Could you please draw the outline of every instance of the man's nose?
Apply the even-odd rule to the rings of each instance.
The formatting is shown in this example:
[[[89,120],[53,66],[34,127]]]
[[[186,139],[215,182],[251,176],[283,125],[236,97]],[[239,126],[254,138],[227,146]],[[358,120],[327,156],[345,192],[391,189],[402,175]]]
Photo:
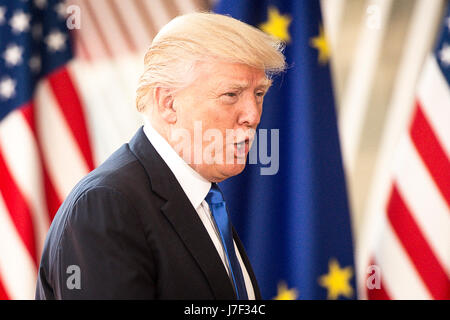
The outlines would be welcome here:
[[[262,110],[262,104],[258,103],[256,96],[249,96],[244,99],[242,104],[238,120],[238,124],[241,125],[254,128],[259,124]]]

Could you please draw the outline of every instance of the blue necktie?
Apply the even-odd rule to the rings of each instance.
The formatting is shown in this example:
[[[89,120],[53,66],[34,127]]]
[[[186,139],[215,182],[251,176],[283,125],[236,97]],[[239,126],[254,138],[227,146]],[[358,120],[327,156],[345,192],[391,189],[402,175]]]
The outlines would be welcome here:
[[[247,300],[248,298],[244,280],[242,271],[236,255],[232,235],[232,230],[230,221],[223,196],[217,184],[213,183],[209,192],[205,199],[209,206],[220,234],[222,243],[224,247],[232,280],[238,300]]]

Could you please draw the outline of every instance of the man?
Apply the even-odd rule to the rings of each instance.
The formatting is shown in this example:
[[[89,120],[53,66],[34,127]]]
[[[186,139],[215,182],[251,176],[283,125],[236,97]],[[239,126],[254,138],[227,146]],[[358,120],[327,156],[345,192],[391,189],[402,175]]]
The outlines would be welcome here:
[[[101,165],[78,183],[61,206],[48,233],[39,271],[36,294],[38,299],[260,299],[258,286],[249,261],[242,245],[228,218],[223,197],[216,183],[240,173],[244,169],[246,156],[253,140],[253,135],[261,117],[263,98],[271,83],[270,76],[284,70],[285,63],[281,44],[271,37],[252,27],[230,17],[207,13],[194,13],[175,18],[158,33],[145,57],[145,70],[141,78],[137,92],[137,109],[144,114],[145,124],[128,144],[123,146]]]

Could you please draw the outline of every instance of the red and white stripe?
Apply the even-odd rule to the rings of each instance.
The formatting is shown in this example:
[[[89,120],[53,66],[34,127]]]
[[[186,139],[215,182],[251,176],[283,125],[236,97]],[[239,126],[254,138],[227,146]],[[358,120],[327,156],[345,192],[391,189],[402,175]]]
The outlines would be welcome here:
[[[134,0],[130,1],[112,0],[99,0],[95,1],[81,0],[69,0],[69,4],[79,5],[82,13],[81,28],[75,31],[77,39],[77,47],[80,58],[91,60],[95,60],[107,58],[116,58],[133,52],[140,53],[146,50],[150,45],[153,38],[161,27],[174,17],[181,14],[197,10],[205,10],[210,8],[210,0]]]
[[[21,299],[33,298],[38,265],[46,234],[52,218],[61,202],[79,179],[94,168],[88,130],[85,125],[84,112],[66,68],[62,68],[53,73],[39,84],[34,101],[11,113],[0,124],[0,225],[0,262],[0,272],[2,283],[2,298]]]
[[[371,263],[380,266],[382,289],[366,289],[367,299],[450,299],[450,127],[449,123],[450,115],[450,89],[438,66],[434,56],[429,56],[426,61],[418,86],[417,97],[408,127],[402,135],[392,160],[391,175],[391,182],[381,218],[378,224],[373,224],[379,233],[374,243]]]
[[[136,84],[142,70],[143,55],[157,31],[174,16],[191,11],[208,9],[209,2],[201,0],[135,0],[131,1],[111,0],[72,0],[67,3],[78,5],[82,12],[81,29],[74,31],[76,58],[66,66],[54,72],[38,84],[33,100],[10,114],[0,122],[0,299],[30,299],[34,298],[37,270],[46,234],[55,213],[64,199],[76,183],[121,144],[129,139],[139,125],[141,120],[134,106]]]

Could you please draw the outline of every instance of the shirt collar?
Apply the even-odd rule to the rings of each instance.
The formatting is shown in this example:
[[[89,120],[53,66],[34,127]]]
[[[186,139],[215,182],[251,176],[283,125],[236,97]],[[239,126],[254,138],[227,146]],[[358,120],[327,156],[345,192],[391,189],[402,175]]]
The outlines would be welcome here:
[[[143,130],[150,142],[168,166],[176,178],[194,208],[197,209],[205,198],[211,187],[211,182],[202,177],[202,176],[186,163],[160,134],[151,126],[150,122],[146,118]]]

